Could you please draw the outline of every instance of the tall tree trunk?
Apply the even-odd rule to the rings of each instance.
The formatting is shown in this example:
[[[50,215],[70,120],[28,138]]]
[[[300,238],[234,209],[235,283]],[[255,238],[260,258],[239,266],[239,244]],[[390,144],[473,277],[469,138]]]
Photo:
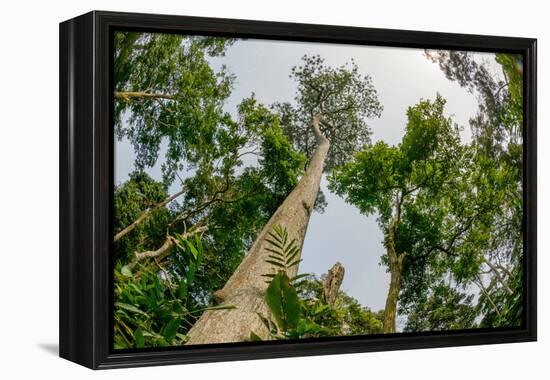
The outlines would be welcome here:
[[[396,320],[398,296],[401,286],[402,263],[404,256],[402,253],[395,261],[396,262],[390,264],[390,270],[391,278],[386,301],[383,318],[383,329],[384,333],[394,333],[396,330]]]
[[[397,228],[400,222],[400,203],[398,199],[396,216],[392,220],[388,228],[388,234],[386,244],[389,261],[390,275],[390,281],[383,318],[383,331],[386,333],[394,333],[396,330],[397,303],[401,285],[401,277],[403,264],[403,260],[406,254],[404,253],[398,255],[396,250],[395,243]]]
[[[257,314],[268,315],[268,309],[264,299],[265,291],[268,285],[263,274],[275,272],[273,266],[266,261],[269,252],[265,249],[268,244],[265,239],[276,224],[286,228],[290,238],[296,239],[296,244],[301,250],[309,221],[319,189],[325,161],[329,148],[329,141],[319,130],[320,115],[314,115],[311,126],[316,138],[317,147],[311,159],[307,170],[297,185],[275,212],[257,237],[244,259],[223,288],[215,293],[214,297],[218,304],[234,305],[234,309],[213,310],[207,311],[203,314],[188,333],[190,339],[187,344],[199,344],[235,342],[248,340],[252,331],[263,339],[269,339],[269,333]],[[287,275],[294,276],[297,272],[297,266],[294,266]]]

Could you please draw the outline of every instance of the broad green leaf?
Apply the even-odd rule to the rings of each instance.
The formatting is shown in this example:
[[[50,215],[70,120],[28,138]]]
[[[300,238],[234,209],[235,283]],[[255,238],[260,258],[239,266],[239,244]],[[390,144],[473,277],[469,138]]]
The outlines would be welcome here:
[[[198,258],[198,252],[194,245],[190,242],[186,240],[186,245],[191,252],[195,260],[199,259]]]
[[[136,348],[143,348],[145,343],[145,341],[143,333],[141,329],[142,328],[137,328],[134,333],[134,337],[136,345]]]
[[[262,341],[262,338],[258,336],[258,335],[253,332],[251,332],[250,335],[250,341]]]
[[[200,266],[203,260],[204,256],[204,252],[201,239],[200,238],[198,235],[195,235],[195,245],[198,253],[197,256],[197,265],[199,265]]]
[[[169,321],[164,327],[163,336],[168,342],[172,341],[176,335],[178,329],[181,323],[181,319],[179,318],[174,318]]]
[[[132,312],[138,313],[145,316],[149,316],[147,314],[138,308],[132,305],[124,303],[119,302],[115,302],[115,306]]]
[[[266,301],[280,329],[285,331],[296,326],[300,317],[300,301],[297,293],[293,286],[290,283],[288,276],[284,273],[279,273],[272,280],[266,291]]]
[[[192,283],[194,279],[196,271],[196,268],[194,263],[193,262],[189,262],[189,266],[187,269],[187,277],[186,275],[187,283],[188,288]]]

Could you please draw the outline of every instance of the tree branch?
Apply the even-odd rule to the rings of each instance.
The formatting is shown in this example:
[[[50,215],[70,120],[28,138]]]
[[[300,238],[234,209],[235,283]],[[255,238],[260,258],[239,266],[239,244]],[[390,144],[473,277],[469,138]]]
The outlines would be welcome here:
[[[323,144],[328,143],[328,139],[324,136],[320,129],[321,115],[322,114],[317,113],[313,115],[311,124],[311,128],[315,136],[317,144],[319,145]]]
[[[486,258],[484,256],[483,259],[484,263],[488,265],[491,269],[497,279],[509,295],[513,295],[513,291],[512,290],[505,282],[497,268]]]
[[[170,227],[176,223],[181,220],[185,220],[195,214],[197,214],[216,202],[232,203],[233,199],[228,201],[223,199],[218,196],[226,193],[230,188],[229,173],[226,173],[224,187],[220,190],[216,190],[210,199],[197,206],[196,208],[190,211],[185,211],[176,216],[176,218],[167,226]]]
[[[454,245],[457,239],[464,233],[469,230],[469,229],[473,223],[474,217],[472,217],[468,222],[453,235],[447,247],[444,247],[438,244],[433,246],[425,253],[415,258],[421,259],[426,257],[430,255],[433,251],[438,250],[447,254],[451,256],[457,256],[457,254],[452,251]]]
[[[477,281],[474,281],[479,288],[485,296],[489,302],[492,306],[499,317],[501,316],[500,312],[498,308],[485,288],[481,280],[478,275],[478,277]]]
[[[114,240],[116,242],[129,233],[140,223],[151,215],[155,211],[160,208],[163,207],[184,193],[183,188],[182,190],[169,197],[148,210],[144,212],[133,222],[115,235]]]
[[[141,91],[114,91],[114,95],[115,99],[126,100],[130,100],[135,98],[142,99],[168,99],[172,100],[176,97],[172,94],[152,93]]]
[[[136,252],[135,255],[136,260],[140,260],[146,258],[160,258],[164,257],[167,251],[174,245],[178,243],[176,239],[168,234],[162,246],[156,250],[140,252]],[[186,232],[181,235],[184,239],[197,234],[204,232],[208,230],[208,226],[200,226],[188,232]]]

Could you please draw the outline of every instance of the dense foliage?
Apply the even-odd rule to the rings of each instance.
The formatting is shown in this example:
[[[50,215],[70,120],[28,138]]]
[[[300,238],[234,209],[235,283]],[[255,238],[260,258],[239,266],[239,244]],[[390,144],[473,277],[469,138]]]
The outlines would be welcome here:
[[[487,68],[473,60],[466,52],[429,52],[428,56],[439,63],[448,78],[477,93],[480,102],[478,114],[471,121],[473,140],[466,144],[461,141],[458,128],[444,114],[444,100],[438,95],[434,102],[422,101],[407,111],[408,123],[401,144],[392,147],[382,142],[366,145],[350,162],[339,167],[332,173],[330,187],[366,214],[376,213],[385,236],[386,254],[381,258],[392,276],[386,307],[385,332],[394,332],[396,313],[392,310],[399,302],[399,314],[408,316],[405,330],[412,331],[464,328],[520,325],[522,320],[521,297],[522,250],[521,225],[522,212],[521,195],[521,76],[518,71],[517,57],[498,54],[495,61],[502,66],[504,81],[495,81]],[[472,304],[472,287],[478,287],[477,307]]]
[[[337,165],[343,163],[350,158],[353,152],[369,141],[371,133],[365,119],[380,116],[383,108],[379,102],[377,92],[369,75],[361,75],[358,67],[353,60],[348,64],[334,68],[326,65],[323,58],[319,56],[304,56],[302,65],[293,67],[291,77],[297,82],[296,106],[289,103],[277,103],[272,107],[280,114],[283,129],[295,148],[310,157],[315,149],[315,137],[310,127],[312,115],[317,113],[322,116],[320,130],[331,143],[329,154],[325,163],[325,170],[329,171]]]
[[[182,338],[148,340],[148,334],[161,334],[169,314],[179,322],[176,331],[182,335],[206,307],[212,305],[214,291],[222,287],[239,263],[258,232],[296,183],[303,170],[305,157],[294,150],[282,131],[278,117],[252,97],[244,99],[239,105],[235,120],[221,110],[221,104],[230,89],[230,82],[224,73],[213,73],[205,57],[209,54],[222,54],[227,42],[175,36],[120,33],[115,40],[118,44],[115,66],[127,66],[128,75],[121,74],[116,86],[115,104],[120,116],[116,121],[118,137],[127,139],[134,145],[136,153],[136,169],[125,182],[116,187],[114,197],[115,266],[131,272],[133,276],[115,275],[115,314],[128,313],[128,304],[139,311],[115,322],[115,339],[118,348],[135,347],[142,339],[136,340],[135,330],[146,334],[146,346],[182,344]],[[186,261],[182,255],[178,237],[193,242],[199,237],[203,252],[200,265],[194,269],[193,282],[186,285],[184,300],[180,292],[169,283],[181,285],[181,279],[186,277]],[[159,163],[163,166],[164,182],[156,182],[143,170]],[[156,290],[155,301],[144,301],[138,295],[152,287]],[[165,157],[158,157],[164,142],[169,146]],[[171,196],[167,193],[170,185],[182,189]],[[212,79],[190,77],[196,70]],[[156,99],[148,95],[161,93],[174,96]],[[156,83],[153,89],[143,81],[146,77]],[[194,64],[187,71],[180,68],[190,62]],[[140,322],[139,315],[147,319],[147,327]],[[171,127],[162,126],[169,118]],[[204,106],[212,114],[207,116]]]
[[[427,58],[438,64],[445,76],[478,97],[478,111],[470,121],[472,140],[461,138],[461,129],[446,115],[446,100],[438,94],[409,106],[403,139],[394,147],[383,141],[372,142],[366,119],[379,116],[383,110],[370,76],[361,74],[355,62],[338,67],[328,67],[320,56],[306,56],[290,73],[297,86],[295,102],[278,102],[266,107],[252,95],[241,100],[232,114],[225,109],[236,79],[223,64],[215,70],[212,59],[222,57],[235,40],[221,38],[117,31],[114,36],[114,127],[116,139],[134,147],[134,169],[114,188],[114,211],[114,347],[118,349],[185,345],[189,331],[205,311],[238,308],[237,304],[218,304],[215,293],[226,284],[271,217],[308,171],[321,134],[330,144],[318,177],[327,172],[330,189],[367,215],[375,215],[384,237],[385,254],[380,258],[391,277],[385,309],[375,313],[338,288],[334,299],[326,296],[326,276],[288,274],[301,262],[301,244],[289,237],[299,233],[277,224],[267,235],[270,273],[261,273],[268,285],[263,298],[270,313],[257,315],[269,331],[269,339],[291,339],[330,336],[517,326],[521,324],[523,279],[522,194],[523,77],[521,56],[499,53],[491,64],[477,60],[471,53],[454,51],[426,51]],[[319,190],[314,208],[321,211],[327,203]],[[160,166],[163,178],[154,179],[147,173]],[[396,327],[397,316],[405,317],[403,326]],[[319,134],[312,127],[313,120],[319,120]],[[261,339],[251,330],[250,340]]]

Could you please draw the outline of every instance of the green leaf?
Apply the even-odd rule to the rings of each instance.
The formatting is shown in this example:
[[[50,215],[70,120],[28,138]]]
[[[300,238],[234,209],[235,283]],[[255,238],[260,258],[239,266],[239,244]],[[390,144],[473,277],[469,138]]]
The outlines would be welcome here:
[[[138,313],[145,316],[149,316],[147,314],[138,308],[132,305],[124,303],[119,302],[115,302],[115,306],[132,312]]]
[[[193,262],[189,262],[189,266],[187,269],[187,277],[186,275],[187,282],[187,286],[191,285],[193,281],[195,276],[196,270],[195,264]]]
[[[267,256],[275,261],[277,261],[281,263],[282,264],[286,263],[284,262],[286,261],[281,260],[281,258],[277,256],[273,255],[269,255]]]
[[[173,340],[181,323],[181,319],[179,318],[173,318],[165,325],[163,333],[163,337],[169,342]]]
[[[270,252],[282,258],[284,258],[284,255],[279,251],[266,247],[265,249]]]
[[[131,277],[132,275],[132,273],[130,269],[127,265],[124,265],[121,269],[121,274],[122,274],[127,277]]]
[[[186,245],[191,252],[195,260],[197,260],[199,255],[197,250],[192,243],[186,240],[186,242],[185,240]]]
[[[296,326],[300,317],[300,301],[297,292],[291,284],[289,279],[286,273],[281,272],[274,277],[266,291],[266,301],[273,315],[280,330],[285,331]]]
[[[284,247],[279,243],[277,243],[272,240],[265,238],[264,240],[271,244],[272,245],[282,250],[284,250]]]
[[[286,261],[289,262],[293,260],[297,256],[299,252],[297,247],[293,246],[289,251],[287,255]]]
[[[296,260],[293,262],[289,264],[288,263],[288,268],[290,268],[298,264],[303,260],[301,259],[297,259],[299,260]]]
[[[216,305],[218,306],[213,306],[205,308],[204,310],[230,310],[238,308],[234,305]]]
[[[271,264],[277,267],[281,268],[286,269],[285,265],[280,262],[271,260],[265,260],[266,262]]]
[[[203,260],[204,256],[204,251],[200,237],[197,235],[195,235],[195,245],[198,253],[197,256],[197,265],[200,266]]]
[[[269,330],[271,330],[271,325],[269,320],[261,314],[259,313],[257,313],[258,316],[262,322],[266,327]]]
[[[250,341],[262,341],[262,338],[258,336],[258,335],[253,332],[251,332],[250,335]]]
[[[136,348],[143,348],[145,343],[145,341],[143,333],[141,329],[142,328],[137,328],[134,332],[134,337],[136,345]]]
[[[295,281],[300,279],[305,278],[311,275],[310,273],[304,273],[299,275],[298,275],[291,278],[290,280],[291,282],[295,282]]]

